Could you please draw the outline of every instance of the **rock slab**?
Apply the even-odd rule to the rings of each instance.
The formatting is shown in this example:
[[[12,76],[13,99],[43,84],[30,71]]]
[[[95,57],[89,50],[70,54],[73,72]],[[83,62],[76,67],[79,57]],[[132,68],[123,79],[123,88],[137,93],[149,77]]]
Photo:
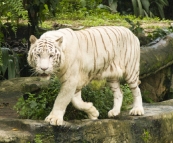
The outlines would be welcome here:
[[[173,100],[168,100],[168,101],[150,104],[144,104],[145,114],[144,116],[129,116],[127,112],[123,112],[117,117],[113,119],[85,120],[77,120],[65,122],[64,126],[52,126],[47,123],[43,121],[30,120],[24,119],[18,119],[13,107],[17,101],[17,99],[23,95],[22,90],[29,91],[36,91],[46,83],[37,78],[19,78],[21,79],[16,79],[4,81],[0,84],[0,143],[65,143],[173,143]]]
[[[85,119],[87,120],[76,120],[67,122],[62,126],[52,126],[47,123],[43,121],[29,120],[9,118],[0,118],[0,143],[12,143],[10,142],[17,143],[30,143],[42,141],[44,143],[173,143],[173,100],[167,100],[169,101],[159,103],[151,104],[144,104],[145,112],[145,116],[129,116],[127,112],[124,112],[120,115],[114,119],[109,119],[91,120]]]

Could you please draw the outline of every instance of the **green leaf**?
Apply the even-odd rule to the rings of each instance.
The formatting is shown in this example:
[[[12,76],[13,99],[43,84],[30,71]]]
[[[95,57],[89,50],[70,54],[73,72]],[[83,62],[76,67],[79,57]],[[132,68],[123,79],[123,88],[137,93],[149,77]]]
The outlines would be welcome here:
[[[31,101],[30,106],[32,109],[36,107],[37,106],[37,102],[35,101]]]
[[[143,16],[143,10],[142,5],[140,0],[137,0],[139,13],[139,16]]]
[[[2,49],[1,47],[2,53],[2,65],[3,63],[2,70],[2,74],[4,75],[6,71],[8,66],[9,54],[9,48],[3,47]]]
[[[137,2],[137,1],[138,0],[132,0],[132,2],[134,13],[137,17],[138,15]]]
[[[11,59],[9,59],[8,62],[8,77],[9,79],[14,78],[15,78],[15,68],[14,61]]]
[[[109,1],[109,5],[112,11],[113,12],[115,12],[113,13],[117,12],[117,4],[118,0],[109,0],[108,3]]]
[[[164,7],[163,3],[161,4],[157,2],[156,2],[158,9],[158,10],[160,14],[161,18],[165,18],[163,8],[163,5]]]
[[[149,17],[149,15],[144,9],[144,15],[147,17]]]
[[[150,11],[149,8],[150,4],[149,0],[141,0],[142,5],[144,9],[147,13],[148,15]]]

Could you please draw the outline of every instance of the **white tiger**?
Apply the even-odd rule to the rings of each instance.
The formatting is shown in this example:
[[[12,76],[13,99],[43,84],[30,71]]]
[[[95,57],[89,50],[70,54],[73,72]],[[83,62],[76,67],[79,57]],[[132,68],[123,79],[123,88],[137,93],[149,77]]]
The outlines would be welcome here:
[[[124,27],[108,26],[100,26],[78,31],[74,31],[68,28],[55,31],[49,31],[45,33],[38,40],[35,36],[31,35],[30,39],[31,45],[28,55],[27,59],[30,66],[34,68],[36,72],[42,74],[46,75],[50,75],[54,74],[58,75],[60,80],[62,84],[59,94],[56,99],[52,110],[45,120],[46,121],[53,125],[63,125],[63,117],[65,113],[67,106],[71,101],[74,107],[87,113],[88,117],[91,119],[97,119],[99,115],[98,110],[94,107],[92,103],[88,102],[84,102],[81,97],[81,91],[82,87],[86,85],[93,79],[106,79],[108,83],[109,83],[114,95],[114,102],[113,109],[108,112],[108,116],[111,117],[117,116],[120,112],[123,96],[120,88],[119,79],[123,77],[129,85],[133,94],[134,98],[134,103],[129,115],[143,115],[144,111],[142,103],[141,93],[138,86],[139,76],[140,48],[140,44],[138,38],[128,29]]]

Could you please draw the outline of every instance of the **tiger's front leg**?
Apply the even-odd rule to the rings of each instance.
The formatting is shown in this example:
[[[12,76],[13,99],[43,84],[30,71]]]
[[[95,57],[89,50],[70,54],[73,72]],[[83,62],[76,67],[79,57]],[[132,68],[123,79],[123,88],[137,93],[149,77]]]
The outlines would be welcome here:
[[[84,111],[86,113],[87,113],[89,119],[93,119],[94,120],[98,118],[99,114],[98,110],[93,106],[93,103],[89,102],[84,102],[82,99],[81,95],[81,91],[77,92],[79,93],[76,93],[72,99],[72,103],[75,108],[79,110]]]
[[[63,84],[61,87],[60,91],[54,103],[53,109],[52,110],[49,115],[45,118],[45,121],[50,123],[52,125],[63,125],[63,119],[65,112],[66,108],[71,101],[71,100],[74,95],[76,88],[76,79],[72,78],[74,79],[69,79],[65,82]]]

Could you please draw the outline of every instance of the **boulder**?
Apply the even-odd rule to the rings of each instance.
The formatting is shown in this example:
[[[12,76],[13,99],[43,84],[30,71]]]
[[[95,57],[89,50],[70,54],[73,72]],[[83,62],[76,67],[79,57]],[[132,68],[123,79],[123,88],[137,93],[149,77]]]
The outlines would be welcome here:
[[[8,80],[1,81],[0,84],[0,116],[4,116],[6,117],[10,116],[11,117],[16,117],[18,116],[16,112],[16,111],[13,110],[13,107],[16,103],[19,97],[23,96],[25,93],[26,92],[31,92],[31,93],[39,91],[42,87],[44,87],[48,85],[49,81],[43,81],[38,77],[23,77],[19,78],[16,78]]]

